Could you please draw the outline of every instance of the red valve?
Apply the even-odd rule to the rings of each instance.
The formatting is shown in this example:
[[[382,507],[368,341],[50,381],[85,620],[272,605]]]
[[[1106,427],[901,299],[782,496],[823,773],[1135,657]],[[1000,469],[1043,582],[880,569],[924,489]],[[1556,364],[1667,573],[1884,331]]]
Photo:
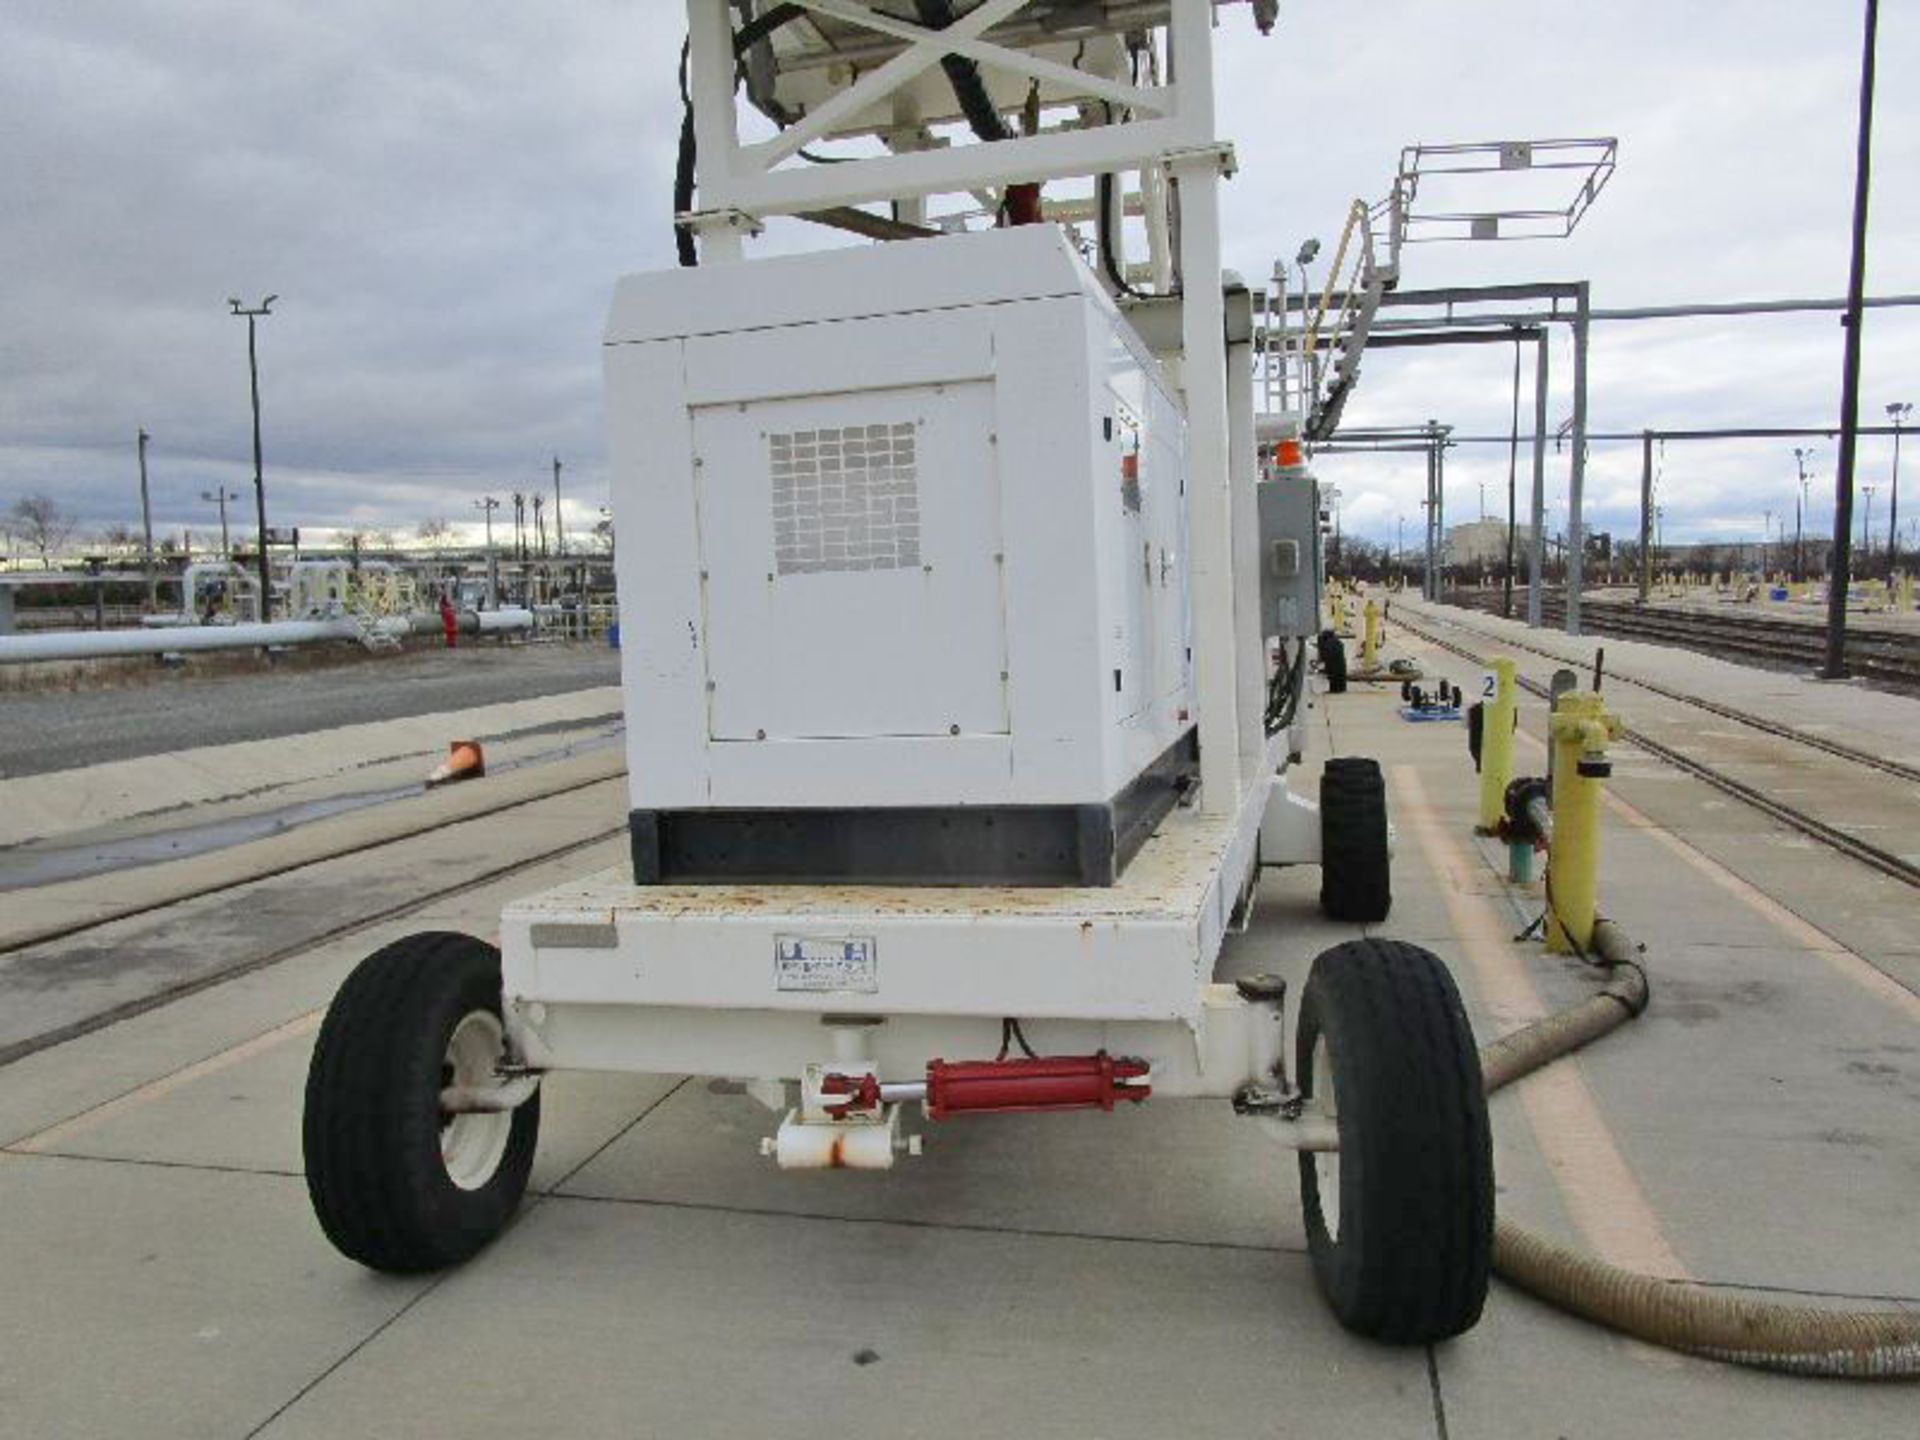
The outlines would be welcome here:
[[[871,1073],[854,1076],[833,1073],[822,1077],[819,1088],[822,1095],[848,1096],[844,1103],[823,1106],[827,1114],[837,1120],[846,1118],[850,1111],[873,1111],[880,1107],[882,1098],[879,1079]]]
[[[1143,1101],[1151,1094],[1150,1086],[1125,1083],[1144,1078],[1149,1072],[1148,1061],[1127,1057],[1115,1058],[1102,1051],[1094,1055],[951,1062],[936,1059],[928,1065],[925,1102],[927,1115],[935,1121],[966,1112],[1008,1113],[1093,1108],[1111,1111],[1117,1100]]]

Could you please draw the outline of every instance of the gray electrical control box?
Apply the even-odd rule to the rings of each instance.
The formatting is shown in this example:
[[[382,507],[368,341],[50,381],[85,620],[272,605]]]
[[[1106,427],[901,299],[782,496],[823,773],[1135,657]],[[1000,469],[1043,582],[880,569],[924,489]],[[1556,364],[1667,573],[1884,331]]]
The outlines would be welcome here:
[[[1257,486],[1262,634],[1270,638],[1293,639],[1314,636],[1320,627],[1320,597],[1318,551],[1319,530],[1317,484],[1307,476],[1263,480]]]

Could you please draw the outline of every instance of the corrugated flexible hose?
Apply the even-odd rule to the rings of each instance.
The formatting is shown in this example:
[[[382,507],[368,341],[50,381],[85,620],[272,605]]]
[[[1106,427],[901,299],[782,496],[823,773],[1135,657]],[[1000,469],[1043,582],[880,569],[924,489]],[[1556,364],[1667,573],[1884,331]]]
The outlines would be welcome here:
[[[1920,1379],[1920,1315],[1881,1311],[1839,1311],[1777,1304],[1721,1295],[1691,1284],[1637,1274],[1566,1248],[1502,1219],[1496,1221],[1494,1263],[1501,1277],[1550,1304],[1645,1342],[1707,1358],[1797,1375],[1870,1379]],[[1625,1024],[1646,1009],[1650,990],[1634,947],[1618,926],[1603,920],[1594,927],[1593,948],[1610,977],[1589,999],[1488,1045],[1480,1053],[1489,1094]]]

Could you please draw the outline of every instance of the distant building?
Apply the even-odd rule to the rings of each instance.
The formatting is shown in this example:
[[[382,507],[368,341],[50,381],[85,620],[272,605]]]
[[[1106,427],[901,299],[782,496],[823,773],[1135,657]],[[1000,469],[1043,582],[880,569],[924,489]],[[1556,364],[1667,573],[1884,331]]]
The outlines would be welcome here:
[[[1482,519],[1450,527],[1446,533],[1443,563],[1452,566],[1485,567],[1503,564],[1507,553],[1507,524],[1501,519]],[[1514,551],[1516,563],[1522,563],[1531,542],[1532,526],[1519,526],[1515,530]]]

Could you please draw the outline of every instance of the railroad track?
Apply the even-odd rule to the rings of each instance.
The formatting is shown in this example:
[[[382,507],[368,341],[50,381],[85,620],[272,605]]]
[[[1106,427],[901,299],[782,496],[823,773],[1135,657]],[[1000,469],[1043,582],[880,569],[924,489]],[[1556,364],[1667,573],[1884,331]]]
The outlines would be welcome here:
[[[1739,613],[1641,607],[1631,602],[1584,599],[1581,610],[1583,628],[1594,634],[1646,640],[1753,663],[1770,669],[1812,670],[1825,662],[1825,641],[1822,627],[1786,619]],[[1904,693],[1920,693],[1920,634],[1849,628],[1845,653],[1849,672],[1862,680]],[[1447,602],[1492,613],[1497,605],[1497,592],[1457,591]],[[1548,593],[1542,600],[1542,620],[1557,625],[1564,620],[1564,598]]]
[[[1749,727],[1909,781],[1920,783],[1920,769],[1789,725],[1619,671],[1610,671],[1611,676],[1634,686]],[[1477,631],[1472,632],[1505,649],[1519,649],[1565,664],[1565,659],[1548,650],[1514,638],[1497,637]],[[1426,637],[1458,653],[1465,653],[1432,636]],[[1395,618],[1405,625],[1404,615]],[[1418,630],[1409,623],[1406,628]]]
[[[1902,855],[1852,833],[1663,742],[1630,725],[1621,732],[1633,745],[1815,840],[1908,885],[1920,888],[1920,866]],[[1633,686],[1874,771],[1920,782],[1920,769],[1820,737],[1803,734],[1774,721],[1612,671],[1609,678]],[[1478,664],[1485,662],[1486,652],[1450,639],[1408,618],[1404,610],[1394,616],[1399,626],[1438,647]],[[1489,649],[1523,649],[1565,666],[1565,658],[1506,636],[1494,636],[1461,624],[1457,628],[1485,643]],[[1518,675],[1517,682],[1536,696],[1547,698],[1547,686]]]
[[[0,1044],[0,1069],[32,1054],[413,913],[522,871],[598,845],[625,833],[625,820],[615,825],[591,828],[500,864],[468,869],[422,885],[400,902],[342,914],[338,922],[284,943],[267,942],[261,950],[106,1008],[16,1040]],[[242,869],[228,882],[190,888],[154,901],[78,922],[6,947],[6,953],[90,941],[95,934],[130,921],[164,921],[184,906],[258,884],[261,880],[292,875],[356,856],[374,855],[386,848],[420,843],[417,832],[388,833],[363,843],[342,843],[288,865],[267,870]],[[604,785],[624,785],[622,775],[542,786],[501,806],[448,820],[443,829],[499,823],[499,815]]]

